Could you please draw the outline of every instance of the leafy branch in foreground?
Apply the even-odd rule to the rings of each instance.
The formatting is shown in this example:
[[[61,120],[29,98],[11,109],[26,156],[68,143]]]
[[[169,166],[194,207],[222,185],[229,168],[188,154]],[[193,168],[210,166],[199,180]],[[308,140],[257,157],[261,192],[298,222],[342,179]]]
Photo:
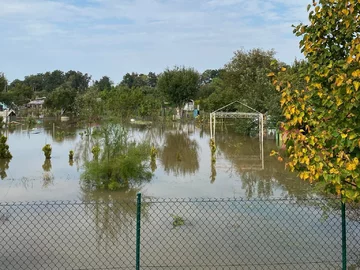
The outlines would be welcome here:
[[[327,192],[343,196],[344,200],[358,200],[360,196],[360,117],[359,113],[360,87],[360,22],[359,18],[360,8],[360,2],[353,0],[345,1],[323,0],[318,3],[313,2],[313,9],[309,14],[310,25],[301,24],[295,27],[294,33],[302,38],[299,45],[309,64],[300,69],[299,76],[307,86],[303,87],[295,87],[292,80],[286,80],[284,74],[287,68],[282,68],[277,75],[273,73],[269,74],[273,78],[273,83],[281,94],[281,103],[284,115],[286,119],[282,126],[286,136],[286,146],[289,159],[287,166],[293,171],[299,171],[300,178],[312,182],[320,182],[325,183]],[[310,4],[308,10],[312,9]]]

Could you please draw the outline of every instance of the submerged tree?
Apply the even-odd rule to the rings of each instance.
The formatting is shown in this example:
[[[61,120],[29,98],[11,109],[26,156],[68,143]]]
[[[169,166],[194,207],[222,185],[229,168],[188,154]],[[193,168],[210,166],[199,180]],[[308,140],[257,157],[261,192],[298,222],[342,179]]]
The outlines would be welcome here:
[[[335,194],[341,194],[345,199],[356,200],[360,198],[360,136],[358,104],[360,99],[360,22],[359,18],[360,8],[360,2],[355,0],[345,1],[322,0],[318,3],[313,2],[314,8],[309,15],[310,25],[301,24],[295,27],[294,33],[302,38],[300,45],[308,63],[297,75],[306,83],[306,87],[293,88],[293,80],[284,80],[281,74],[287,70],[283,67],[273,81],[282,96],[281,102],[286,120],[282,128],[287,134],[286,143],[289,160],[286,165],[292,170],[299,171],[300,178],[312,182],[320,182],[325,184],[327,190]],[[275,76],[272,72],[269,76]],[[310,4],[308,10],[312,9]]]
[[[119,125],[113,124],[107,124],[100,129],[98,133],[98,144],[100,151],[98,155],[98,159],[94,159],[85,163],[85,170],[82,176],[84,184],[91,188],[112,190],[127,189],[140,184],[144,181],[149,181],[152,175],[149,167],[150,147],[147,142],[139,143],[129,140],[127,130]]]
[[[44,153],[46,159],[51,159],[52,148],[50,144],[46,144],[42,149],[42,150]]]

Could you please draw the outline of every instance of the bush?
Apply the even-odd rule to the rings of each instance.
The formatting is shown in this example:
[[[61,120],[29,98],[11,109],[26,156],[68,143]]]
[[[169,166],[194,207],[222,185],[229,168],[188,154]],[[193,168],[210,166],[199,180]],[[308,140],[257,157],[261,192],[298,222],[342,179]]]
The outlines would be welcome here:
[[[46,144],[42,149],[42,150],[44,153],[46,159],[51,159],[52,148],[50,144]]]
[[[97,144],[96,144],[99,149],[98,158],[85,163],[85,170],[81,178],[85,184],[92,188],[113,190],[126,189],[142,183],[144,181],[150,180],[152,176],[149,166],[150,148],[149,143],[145,142],[138,144],[139,143],[129,141],[127,131],[121,126],[113,124],[109,124],[100,129],[101,136]]]

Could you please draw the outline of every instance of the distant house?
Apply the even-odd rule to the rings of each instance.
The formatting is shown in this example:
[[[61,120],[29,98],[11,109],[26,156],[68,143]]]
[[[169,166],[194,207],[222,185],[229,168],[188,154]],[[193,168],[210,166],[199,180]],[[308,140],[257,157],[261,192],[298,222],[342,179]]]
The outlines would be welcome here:
[[[26,107],[31,108],[37,109],[41,109],[42,108],[45,101],[46,97],[42,97],[40,98],[36,98],[36,99],[31,101],[28,103],[27,103]]]
[[[0,110],[0,117],[4,118],[3,119],[4,124],[5,123],[9,123],[9,122],[13,121],[16,116],[16,112],[14,110],[10,109],[6,108],[8,109],[2,110]],[[0,107],[1,109],[1,105]]]

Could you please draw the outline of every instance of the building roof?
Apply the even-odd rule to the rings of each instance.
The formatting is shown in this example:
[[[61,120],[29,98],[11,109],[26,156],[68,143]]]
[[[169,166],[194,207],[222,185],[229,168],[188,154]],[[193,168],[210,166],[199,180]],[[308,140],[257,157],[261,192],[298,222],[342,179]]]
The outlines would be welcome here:
[[[29,102],[28,105],[43,105],[45,101],[46,100],[42,99],[40,100],[34,100]]]
[[[7,116],[16,116],[16,112],[13,110],[3,110],[5,111],[0,111],[0,116],[4,117]]]

